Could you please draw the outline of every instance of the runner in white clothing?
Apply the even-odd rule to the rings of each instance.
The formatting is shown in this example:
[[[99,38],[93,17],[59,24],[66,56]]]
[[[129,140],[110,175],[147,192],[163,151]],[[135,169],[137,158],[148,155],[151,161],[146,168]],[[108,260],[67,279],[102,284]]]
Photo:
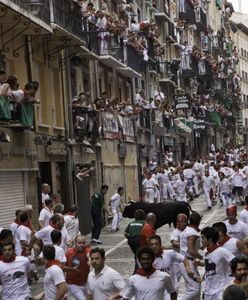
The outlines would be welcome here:
[[[214,223],[212,227],[218,232],[219,236],[219,245],[223,247],[233,254],[235,256],[240,256],[241,254],[248,255],[248,250],[246,246],[244,245],[243,241],[241,241],[235,238],[231,237],[227,234],[227,228],[225,224],[226,223],[220,222],[216,222],[218,223]]]
[[[231,191],[231,183],[229,179],[225,177],[224,173],[220,172],[219,171],[220,184],[219,182],[220,188],[220,194],[223,205],[225,209],[232,204]]]
[[[187,202],[187,192],[188,190],[187,185],[187,181],[184,177],[183,173],[181,173],[180,176],[180,178],[176,181],[175,186],[174,186],[177,197],[177,201],[181,202]]]
[[[245,199],[246,207],[240,212],[240,216],[239,219],[243,222],[248,225],[248,196],[246,196]]]
[[[124,188],[122,187],[118,187],[117,193],[116,193],[110,198],[109,207],[110,205],[110,210],[113,216],[113,218],[111,228],[111,232],[115,232],[119,230],[120,223],[122,219],[121,206],[121,198],[124,193]]]
[[[155,192],[158,186],[156,181],[152,176],[151,172],[148,172],[147,177],[142,183],[143,190],[144,194],[144,202],[150,203],[154,203]]]
[[[21,256],[16,256],[14,251],[15,247],[13,242],[9,241],[5,241],[2,246],[3,252],[2,260],[0,262],[0,280],[2,287],[2,300],[24,300],[31,296],[30,291],[28,284],[27,275],[29,274],[35,277],[35,273],[33,272],[33,268],[28,259],[28,258]]]
[[[76,237],[81,234],[79,228],[79,221],[78,217],[79,209],[77,205],[72,205],[69,210],[69,212],[65,215],[64,216],[64,226],[67,230],[70,240],[74,242]]]
[[[204,300],[221,300],[223,291],[226,285],[230,282],[229,275],[229,265],[230,261],[235,257],[227,250],[217,245],[218,237],[219,239],[218,233],[214,229],[210,227],[206,227],[201,231],[201,235],[202,243],[203,247],[207,248],[207,251],[204,256],[205,266],[205,279]]]
[[[24,256],[28,256],[29,254],[29,250],[28,252],[30,242],[31,240],[32,232],[28,226],[27,226],[29,222],[29,217],[27,213],[25,212],[24,212],[20,214],[20,221],[21,225],[19,226],[18,227],[15,233],[15,247],[16,255],[20,256],[20,255]]]
[[[49,222],[53,214],[52,210],[53,206],[53,200],[49,198],[47,200],[46,198],[44,203],[45,205],[40,212],[38,220],[39,226],[41,229],[49,225]]]
[[[150,247],[144,247],[139,249],[137,256],[142,268],[137,271],[136,274],[131,276],[128,281],[121,294],[124,300],[131,300],[134,295],[136,300],[150,299],[163,300],[165,289],[170,295],[170,300],[177,300],[177,294],[168,273],[157,270],[153,267],[153,263],[155,259],[155,255],[153,251]]]
[[[214,178],[209,174],[209,170],[206,169],[205,174],[202,178],[203,190],[205,194],[206,202],[209,210],[210,209],[212,208],[212,203],[210,197],[210,192],[214,187]]]
[[[226,212],[228,220],[227,219],[224,223],[226,224],[227,230],[228,235],[237,239],[242,240],[248,236],[248,226],[244,223],[241,221],[237,219],[237,206],[232,205],[234,206],[229,206],[226,210]]]

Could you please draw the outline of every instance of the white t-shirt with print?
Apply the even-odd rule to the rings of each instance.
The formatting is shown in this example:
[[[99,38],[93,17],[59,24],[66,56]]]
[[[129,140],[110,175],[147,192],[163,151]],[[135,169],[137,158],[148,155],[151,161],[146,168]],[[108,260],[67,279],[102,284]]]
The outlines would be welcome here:
[[[30,295],[30,291],[27,280],[27,273],[31,271],[32,267],[29,261],[26,257],[17,256],[13,262],[6,263],[0,260],[0,281],[2,285],[2,300],[23,300]]]
[[[229,223],[229,220],[224,221],[224,222],[226,225],[227,229],[227,233],[228,235],[237,239],[242,240],[246,237],[248,236],[248,225],[239,220],[238,219],[237,223],[233,225]]]
[[[231,238],[223,244],[221,246],[227,250],[235,256],[240,256],[241,254],[237,246],[238,239],[231,237],[233,238]]]
[[[240,220],[246,224],[247,224],[248,227],[248,210],[246,208],[244,209],[240,212]]]
[[[224,289],[227,284],[228,284],[230,280],[229,275],[229,263],[235,256],[223,247],[219,247],[212,252],[208,253],[208,252],[204,255],[205,267],[205,285],[204,294],[207,295],[213,295]]]
[[[199,250],[200,244],[200,233],[194,228],[189,226],[188,225],[182,233],[181,232],[180,239],[180,253],[185,256],[190,257],[192,256],[188,253],[188,237],[192,236],[196,236],[197,237],[197,241],[195,246],[197,251]]]
[[[67,261],[65,254],[65,253],[64,249],[57,245],[53,245],[55,249],[55,259],[61,262],[62,263],[66,263]],[[39,257],[43,258],[43,252],[41,252],[39,256]]]
[[[44,286],[45,300],[50,300],[55,299],[55,297],[57,293],[57,285],[66,281],[65,280],[64,274],[62,270],[59,266],[55,265],[52,265],[52,266],[46,269],[46,272],[44,278]]]

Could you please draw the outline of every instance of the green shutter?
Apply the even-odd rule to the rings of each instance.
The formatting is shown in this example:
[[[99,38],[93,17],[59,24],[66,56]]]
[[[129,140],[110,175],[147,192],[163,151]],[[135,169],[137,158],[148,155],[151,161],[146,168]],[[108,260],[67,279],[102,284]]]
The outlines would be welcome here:
[[[21,104],[21,124],[24,126],[29,126],[29,127],[33,126],[34,122],[34,111],[33,104],[28,102],[24,102],[22,103]]]
[[[216,6],[220,9],[222,9],[222,4],[223,6],[222,1],[223,0],[216,0]]]
[[[211,112],[207,112],[206,114],[207,120],[208,121],[217,125],[221,125],[222,123],[221,117],[219,113],[215,111]]]
[[[11,117],[10,105],[9,98],[6,96],[0,96],[0,120],[2,120],[6,121],[11,120],[12,116]]]

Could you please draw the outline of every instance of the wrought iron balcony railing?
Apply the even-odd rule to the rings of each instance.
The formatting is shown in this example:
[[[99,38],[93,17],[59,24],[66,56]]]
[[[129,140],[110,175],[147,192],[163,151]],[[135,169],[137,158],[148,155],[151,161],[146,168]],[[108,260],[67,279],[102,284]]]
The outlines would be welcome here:
[[[206,14],[203,10],[202,8],[197,8],[195,12],[196,23],[199,30],[206,30],[207,28],[207,18]]]
[[[195,14],[193,3],[193,1],[191,0],[181,0],[183,1],[179,1],[179,17],[181,20],[185,20],[187,22],[191,24],[195,24],[196,23]]]

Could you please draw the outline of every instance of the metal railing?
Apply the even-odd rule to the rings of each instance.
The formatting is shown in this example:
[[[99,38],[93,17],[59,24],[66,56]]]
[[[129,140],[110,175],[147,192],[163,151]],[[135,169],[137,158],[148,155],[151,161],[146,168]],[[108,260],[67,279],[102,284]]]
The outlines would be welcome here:
[[[142,72],[142,67],[143,55],[138,53],[135,49],[135,48],[127,44],[126,47],[126,51],[127,59],[126,63],[128,67],[132,68],[134,70],[139,73]]]
[[[201,30],[203,30],[207,29],[207,18],[206,14],[203,10],[202,8],[197,8],[195,12],[196,23],[198,28]]]
[[[179,18],[182,20],[184,20],[191,24],[195,24],[196,23],[195,14],[193,3],[189,0],[185,0],[183,1],[179,1]]]
[[[74,34],[80,38],[82,39],[83,37],[83,28],[81,12],[81,8],[77,2],[70,0],[52,0],[54,15],[54,23],[58,25],[62,28]]]

